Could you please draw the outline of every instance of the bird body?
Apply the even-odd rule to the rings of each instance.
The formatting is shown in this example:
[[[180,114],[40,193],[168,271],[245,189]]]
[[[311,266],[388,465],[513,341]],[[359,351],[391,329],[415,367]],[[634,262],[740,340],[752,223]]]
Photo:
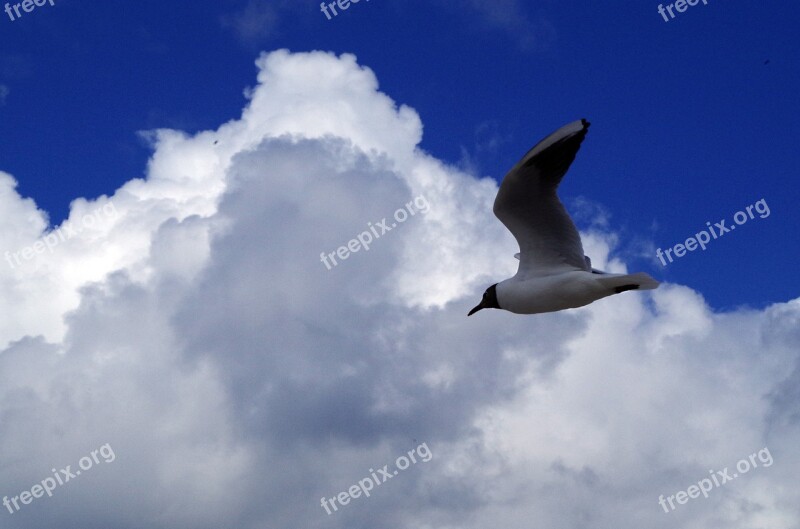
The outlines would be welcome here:
[[[659,284],[645,274],[601,274],[578,270],[572,270],[545,276],[517,280],[516,276],[498,283],[496,289],[499,308],[518,314],[535,314],[562,310],[584,306],[602,298],[628,290],[654,288]]]
[[[507,279],[497,284],[497,292],[498,304],[504,309],[517,314],[534,314],[580,307],[613,293],[613,291],[608,292],[585,271],[575,270],[551,275],[520,280],[513,278]]]
[[[519,267],[515,276],[490,286],[486,291],[480,304],[471,310],[468,316],[484,308],[497,308],[520,314],[544,313],[585,306],[596,300],[629,290],[658,288],[659,283],[646,273],[624,274],[613,274],[593,269],[589,257],[584,255],[579,234],[555,191],[573,161],[589,127],[589,123],[584,119],[565,125],[534,146],[505,176],[498,192],[493,209],[496,216],[512,233],[520,246]]]

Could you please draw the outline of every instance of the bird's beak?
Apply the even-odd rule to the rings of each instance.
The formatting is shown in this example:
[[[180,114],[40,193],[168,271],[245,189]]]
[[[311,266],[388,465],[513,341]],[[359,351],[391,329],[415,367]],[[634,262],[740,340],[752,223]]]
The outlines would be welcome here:
[[[478,305],[469,311],[468,316],[470,316],[476,312],[484,308],[483,301],[481,301]]]

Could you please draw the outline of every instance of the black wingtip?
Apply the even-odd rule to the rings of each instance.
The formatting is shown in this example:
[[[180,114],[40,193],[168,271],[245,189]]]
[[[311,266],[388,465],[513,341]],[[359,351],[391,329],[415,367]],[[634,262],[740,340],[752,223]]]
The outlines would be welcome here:
[[[585,129],[588,129],[591,124],[586,118],[582,118],[581,121]]]

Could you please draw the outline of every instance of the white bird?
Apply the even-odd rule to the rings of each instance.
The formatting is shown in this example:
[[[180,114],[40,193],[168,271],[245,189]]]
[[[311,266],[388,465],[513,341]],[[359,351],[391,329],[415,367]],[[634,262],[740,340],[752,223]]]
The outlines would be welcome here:
[[[520,314],[545,313],[584,306],[599,299],[629,290],[657,288],[660,283],[645,273],[615,274],[593,269],[589,257],[584,255],[579,233],[556,193],[557,187],[573,161],[591,124],[583,119],[565,125],[534,146],[505,176],[500,186],[493,208],[494,213],[515,237],[520,248],[518,270],[515,276],[490,286],[483,295],[482,301],[469,312],[468,316],[484,308],[497,308]]]

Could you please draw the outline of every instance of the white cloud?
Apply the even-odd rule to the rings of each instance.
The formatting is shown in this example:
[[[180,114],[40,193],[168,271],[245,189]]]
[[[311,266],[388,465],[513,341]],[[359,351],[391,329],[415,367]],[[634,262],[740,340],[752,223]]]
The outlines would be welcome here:
[[[418,114],[378,91],[377,77],[349,55],[279,51],[260,57],[258,81],[240,118],[194,136],[164,129],[151,134],[154,152],[144,179],[130,181],[110,197],[73,201],[70,220],[112,200],[119,216],[18,267],[0,266],[0,288],[5,304],[0,339],[0,463],[4,495],[13,496],[107,442],[118,457],[15,513],[1,512],[4,527],[42,527],[54,519],[79,527],[219,528],[293,527],[528,528],[531,524],[552,529],[670,527],[790,528],[798,526],[798,358],[800,302],[790,301],[759,311],[713,313],[698,293],[680,285],[664,285],[650,297],[636,292],[615,296],[576,311],[527,318],[489,310],[467,320],[466,313],[486,286],[514,272],[514,242],[490,213],[496,182],[477,179],[420,151],[422,124]],[[1,243],[11,251],[31,244],[47,230],[47,215],[17,193],[11,175],[0,174]],[[656,501],[766,446],[770,448],[775,465],[758,469],[666,515]],[[320,503],[424,441],[434,456],[328,517]],[[431,207],[329,271],[320,261],[319,252],[332,250],[420,194]],[[584,235],[593,264],[623,270],[611,221]]]

